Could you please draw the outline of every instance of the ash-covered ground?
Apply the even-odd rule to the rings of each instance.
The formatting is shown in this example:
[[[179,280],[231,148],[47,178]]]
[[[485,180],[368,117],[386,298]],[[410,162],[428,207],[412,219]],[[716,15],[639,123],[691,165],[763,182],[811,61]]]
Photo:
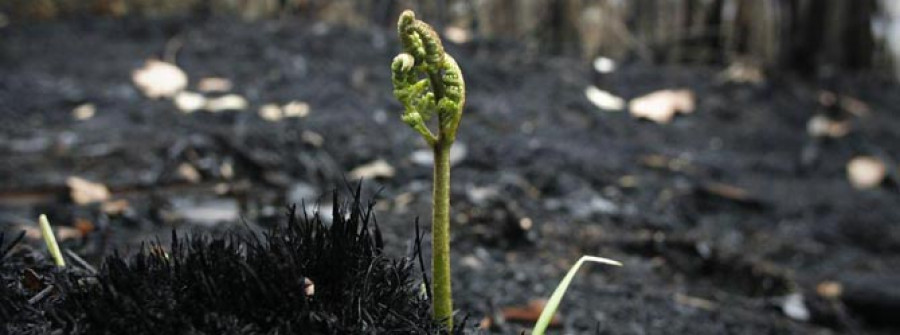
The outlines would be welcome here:
[[[896,160],[900,158],[900,87],[878,74],[836,76],[812,81],[774,74],[758,82],[736,82],[723,67],[657,66],[639,62],[623,64],[612,74],[600,75],[582,60],[531,53],[514,42],[473,41],[461,45],[446,43],[463,69],[469,94],[458,140],[452,183],[455,305],[474,322],[491,323],[492,331],[514,334],[532,325],[513,322],[511,309],[548,296],[570,265],[584,253],[623,260],[624,268],[590,266],[582,271],[562,305],[560,323],[566,333],[599,332],[617,334],[893,333],[900,327],[895,317],[900,296],[900,191]],[[388,64],[399,48],[391,30],[361,31],[295,21],[244,23],[228,20],[75,20],[0,28],[0,223],[6,231],[28,230],[30,244],[41,249],[33,220],[42,212],[63,229],[63,245],[94,262],[114,249],[132,250],[145,240],[170,236],[170,230],[213,232],[245,226],[262,229],[283,222],[287,204],[304,201],[328,212],[330,193],[365,175],[367,192],[378,200],[376,214],[391,256],[408,255],[416,216],[428,221],[431,171],[424,142],[399,119],[400,106],[392,96]],[[661,89],[688,89],[696,96],[696,110],[664,124],[635,119],[626,111],[603,111],[586,99],[585,88],[593,85],[629,100]],[[131,75],[150,58],[173,60],[188,75],[189,89],[207,100],[233,103],[222,111],[183,111],[173,99],[150,99],[134,86]],[[858,190],[847,180],[846,163],[860,155],[876,157],[887,166],[886,180],[874,189]],[[810,119],[820,114],[844,122],[832,137],[812,137],[808,131]],[[103,185],[111,192],[98,203],[80,202],[71,189],[93,192],[72,176]]]

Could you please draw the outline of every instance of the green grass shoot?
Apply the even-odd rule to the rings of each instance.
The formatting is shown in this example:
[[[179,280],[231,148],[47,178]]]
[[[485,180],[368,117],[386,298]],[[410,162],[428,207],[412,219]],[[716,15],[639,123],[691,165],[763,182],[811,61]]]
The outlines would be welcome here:
[[[65,261],[63,257],[51,226],[47,217],[44,213],[39,216],[39,224],[42,236],[47,247],[57,266],[60,267],[65,267]]]
[[[580,267],[587,261],[617,266],[622,266],[622,263],[617,261],[595,256],[582,256],[570,269],[551,295],[532,331],[532,335],[543,335],[548,327],[556,311],[572,280]]]

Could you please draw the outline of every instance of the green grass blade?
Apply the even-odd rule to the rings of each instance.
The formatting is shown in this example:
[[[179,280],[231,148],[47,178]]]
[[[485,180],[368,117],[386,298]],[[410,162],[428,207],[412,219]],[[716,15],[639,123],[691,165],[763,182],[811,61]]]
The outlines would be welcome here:
[[[46,215],[42,213],[39,217],[39,224],[41,232],[48,249],[50,253],[54,259],[56,265],[60,267],[64,267],[66,265],[64,260],[52,229]]]
[[[554,291],[546,304],[533,329],[532,335],[543,335],[548,327],[554,315],[574,276],[585,261],[589,261],[604,264],[618,266],[622,266],[621,262],[600,257],[590,256],[582,256],[571,268]]]

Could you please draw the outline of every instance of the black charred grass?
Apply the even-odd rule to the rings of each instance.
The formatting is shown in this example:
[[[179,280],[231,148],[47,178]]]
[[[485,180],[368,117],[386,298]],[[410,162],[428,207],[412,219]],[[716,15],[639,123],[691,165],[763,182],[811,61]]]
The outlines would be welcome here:
[[[429,302],[422,294],[415,260],[410,258],[390,259],[382,254],[382,238],[372,211],[373,203],[362,205],[358,187],[350,202],[341,203],[336,193],[332,223],[327,224],[318,213],[309,216],[290,207],[287,225],[262,233],[242,229],[215,237],[199,234],[173,237],[170,247],[165,249],[158,241],[127,257],[116,253],[106,259],[96,274],[72,266],[62,269],[53,266],[34,252],[9,253],[18,240],[0,244],[0,316],[3,326],[0,332],[15,334],[369,334],[377,333],[422,334],[441,333],[440,326],[431,319]],[[315,292],[309,292],[309,281]]]

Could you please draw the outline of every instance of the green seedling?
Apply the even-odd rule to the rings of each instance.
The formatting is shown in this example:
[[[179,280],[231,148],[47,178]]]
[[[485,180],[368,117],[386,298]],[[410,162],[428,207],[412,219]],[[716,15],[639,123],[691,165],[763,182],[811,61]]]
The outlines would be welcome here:
[[[39,224],[42,235],[47,248],[54,260],[56,265],[59,267],[65,267],[65,261],[63,257],[51,226],[47,217],[44,213],[39,216]]]
[[[432,271],[433,285],[433,316],[452,330],[452,298],[451,289],[449,215],[450,169],[450,150],[454,142],[465,102],[465,85],[461,71],[453,57],[445,53],[439,36],[431,26],[417,19],[412,11],[407,10],[402,13],[398,22],[398,34],[404,50],[393,59],[391,66],[394,94],[403,106],[402,120],[422,136],[434,153],[432,231],[433,251]],[[437,131],[433,133],[426,123],[433,117],[437,117]]]
[[[622,263],[617,261],[595,256],[583,256],[573,265],[551,295],[537,321],[532,331],[532,335],[543,335],[548,327],[556,311],[570,284],[578,270],[582,266],[585,261],[593,262],[617,266],[622,266]]]

